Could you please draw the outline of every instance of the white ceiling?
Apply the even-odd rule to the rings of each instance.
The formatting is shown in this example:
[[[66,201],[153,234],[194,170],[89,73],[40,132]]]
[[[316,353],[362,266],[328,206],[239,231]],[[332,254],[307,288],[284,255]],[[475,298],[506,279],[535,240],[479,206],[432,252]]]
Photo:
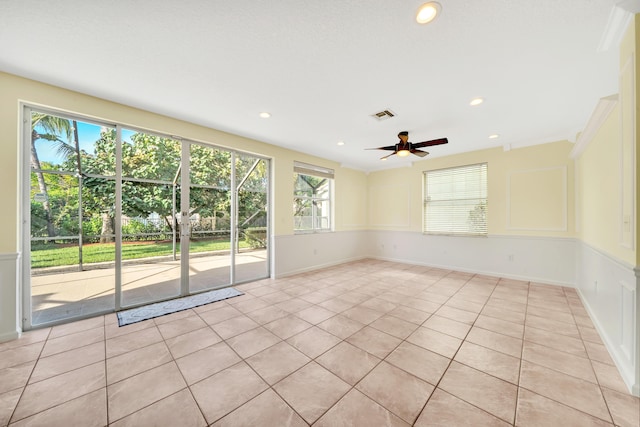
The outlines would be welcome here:
[[[398,131],[408,130],[412,142],[448,137],[450,144],[430,148],[433,157],[503,145],[519,146],[573,138],[584,128],[599,98],[618,92],[618,46],[601,53],[597,49],[617,0],[440,0],[443,11],[436,21],[423,27],[415,22],[415,13],[424,0],[179,0],[112,0],[108,2],[81,0],[0,0],[0,70],[336,161],[348,167],[367,170],[404,166],[418,157],[379,159],[385,152],[363,149],[396,143]],[[388,108],[398,115],[380,123],[369,115]],[[482,105],[470,108],[469,101],[478,96],[486,98]],[[268,120],[257,117],[263,110],[273,114]],[[499,139],[487,139],[493,133],[501,134]]]

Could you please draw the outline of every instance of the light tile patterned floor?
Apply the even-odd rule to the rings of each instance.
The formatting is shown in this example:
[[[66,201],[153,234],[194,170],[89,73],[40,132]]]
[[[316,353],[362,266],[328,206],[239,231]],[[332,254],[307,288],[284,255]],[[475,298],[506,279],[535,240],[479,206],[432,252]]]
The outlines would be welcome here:
[[[630,396],[574,289],[370,260],[364,260],[301,275],[239,286],[246,295],[121,328],[113,314],[26,333],[18,340],[0,344],[0,426],[209,426],[394,426],[465,425],[578,426],[640,426],[640,399]]]

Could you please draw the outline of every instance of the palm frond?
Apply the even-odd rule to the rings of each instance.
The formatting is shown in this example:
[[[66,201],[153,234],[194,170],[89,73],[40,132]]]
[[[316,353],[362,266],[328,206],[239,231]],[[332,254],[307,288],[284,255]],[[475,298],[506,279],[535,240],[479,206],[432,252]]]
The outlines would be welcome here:
[[[69,158],[76,155],[76,151],[74,147],[71,145],[64,142],[58,139],[58,143],[55,148],[56,148],[56,153],[62,157],[65,158]]]
[[[59,137],[64,136],[67,140],[71,140],[72,130],[73,130],[69,120],[63,118],[50,115],[44,113],[34,112],[32,115],[32,130],[39,126],[46,134],[55,135]]]

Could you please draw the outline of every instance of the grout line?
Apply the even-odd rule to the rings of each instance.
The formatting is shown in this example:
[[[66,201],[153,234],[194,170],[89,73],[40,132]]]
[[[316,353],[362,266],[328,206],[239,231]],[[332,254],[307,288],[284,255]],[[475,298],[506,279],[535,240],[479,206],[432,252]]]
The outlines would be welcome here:
[[[520,391],[521,389],[520,382],[522,375],[523,358],[524,350],[525,336],[527,325],[527,321],[529,302],[529,295],[531,292],[531,283],[529,282],[527,286],[527,299],[525,305],[524,317],[523,322],[523,331],[521,339],[522,344],[521,345],[520,359],[519,366],[517,384],[517,389],[516,400],[514,410],[514,426],[517,420],[518,411],[518,407],[520,400]]]
[[[30,380],[43,352],[50,335],[53,328],[51,326],[48,332],[41,349],[36,359],[29,375],[24,385],[16,402],[16,404],[7,420],[7,425],[10,424],[21,401],[24,395],[25,390],[29,384],[29,380]],[[31,363],[30,362],[25,363]]]
[[[600,380],[594,368],[591,358],[588,353],[587,348],[585,344],[585,340],[583,339],[582,334],[580,330],[577,326],[577,322],[575,320],[575,315],[571,309],[571,315],[574,322],[578,331],[579,336],[584,348],[587,355],[587,360],[589,361],[589,365],[596,381],[596,384],[608,413],[612,424],[616,423],[615,422],[612,411],[606,398],[603,390],[603,386],[600,384]],[[565,292],[565,299],[567,299],[568,304],[568,299]]]

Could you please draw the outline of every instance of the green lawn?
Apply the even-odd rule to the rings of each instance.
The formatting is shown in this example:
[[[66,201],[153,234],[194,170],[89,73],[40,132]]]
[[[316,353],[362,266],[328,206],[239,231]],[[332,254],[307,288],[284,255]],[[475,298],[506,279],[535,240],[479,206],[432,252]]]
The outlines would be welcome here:
[[[78,247],[49,244],[44,247],[33,247],[31,253],[31,268],[40,268],[78,264]],[[143,243],[126,243],[122,245],[122,259],[126,260],[168,255],[172,255],[173,247],[171,242],[152,243],[147,242]],[[104,244],[91,244],[83,246],[83,264],[111,261],[115,261],[115,243],[106,243]],[[229,241],[191,241],[190,246],[191,253],[225,250],[229,250],[230,245]],[[244,241],[240,241],[240,248],[247,248],[251,246]],[[179,253],[179,241],[177,250]]]

